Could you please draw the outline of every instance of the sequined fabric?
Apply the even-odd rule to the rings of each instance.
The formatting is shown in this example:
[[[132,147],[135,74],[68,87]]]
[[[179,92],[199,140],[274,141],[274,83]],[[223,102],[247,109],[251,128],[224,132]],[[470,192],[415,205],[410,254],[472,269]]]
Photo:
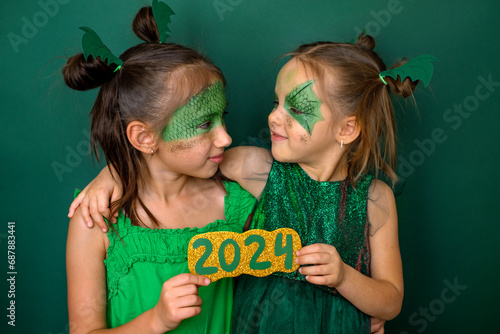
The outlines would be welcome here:
[[[359,181],[356,190],[346,180],[337,182],[319,182],[314,180],[298,165],[274,161],[269,178],[257,207],[251,227],[270,231],[285,227],[297,230],[304,246],[316,243],[326,243],[335,246],[343,261],[365,275],[369,275],[369,259],[367,209],[367,198],[368,188],[373,177],[367,176]],[[297,271],[292,273],[277,273],[261,278],[244,275],[238,279],[233,308],[233,332],[242,333],[370,333],[370,319],[336,291],[325,286],[314,285],[306,281],[303,275]]]
[[[368,176],[358,182],[357,188],[355,191],[346,180],[337,182],[319,182],[314,180],[297,164],[282,163],[274,161],[272,171],[261,199],[255,212],[251,227],[271,231],[278,228],[287,227],[296,230],[300,237],[304,246],[316,243],[325,243],[335,246],[341,257],[343,262],[355,268],[365,275],[369,275],[369,258],[367,238],[367,193],[368,187],[373,177]],[[305,281],[304,276],[297,272],[290,273],[276,273],[274,274],[296,280]]]

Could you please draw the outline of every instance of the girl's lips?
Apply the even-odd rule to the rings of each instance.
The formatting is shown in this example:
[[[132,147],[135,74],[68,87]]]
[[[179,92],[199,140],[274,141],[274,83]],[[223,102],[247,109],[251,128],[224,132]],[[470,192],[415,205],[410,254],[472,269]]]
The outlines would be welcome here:
[[[286,140],[287,138],[276,133],[272,131],[271,132],[271,140],[274,141],[279,141]]]
[[[209,160],[216,164],[220,164],[223,160],[223,153],[213,156],[209,157],[208,160]]]

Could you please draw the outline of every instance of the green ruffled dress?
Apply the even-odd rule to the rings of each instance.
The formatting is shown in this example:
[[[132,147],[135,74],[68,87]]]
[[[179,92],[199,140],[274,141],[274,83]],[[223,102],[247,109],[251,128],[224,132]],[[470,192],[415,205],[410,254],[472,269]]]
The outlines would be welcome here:
[[[365,275],[369,275],[369,254],[367,212],[367,198],[368,188],[373,177],[367,176],[359,181],[356,190],[352,188],[347,180],[336,182],[319,182],[312,179],[299,165],[274,161],[268,180],[251,223],[251,227],[270,231],[285,227],[292,228],[300,235],[303,246],[318,243],[325,243],[335,246],[343,261]],[[334,289],[309,283],[299,272],[290,273],[276,273],[262,278],[246,275],[240,276],[237,283],[233,308],[233,333],[241,333],[370,333],[370,318],[360,311]]]
[[[122,214],[119,215],[115,228],[116,232],[110,229],[107,235],[110,241],[105,262],[107,273],[107,285],[108,291],[106,312],[108,327],[117,327],[130,321],[139,315],[155,306],[159,299],[163,283],[170,278],[182,273],[188,273],[187,254],[188,243],[193,236],[208,232],[223,231],[242,232],[245,221],[254,207],[255,198],[240,187],[237,183],[229,182],[223,182],[227,193],[225,200],[225,214],[226,220],[218,220],[209,224],[202,228],[169,229],[151,229],[131,225],[131,221]],[[203,301],[200,315],[184,320],[173,333],[230,333],[232,307],[233,301],[233,278],[225,278],[212,283],[208,287],[199,287],[199,295]]]

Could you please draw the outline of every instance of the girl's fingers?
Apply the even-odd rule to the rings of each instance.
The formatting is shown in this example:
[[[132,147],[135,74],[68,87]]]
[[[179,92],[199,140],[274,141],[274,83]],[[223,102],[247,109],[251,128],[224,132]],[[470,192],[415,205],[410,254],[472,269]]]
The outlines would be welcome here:
[[[196,295],[189,295],[187,296],[179,297],[177,300],[176,304],[178,308],[190,307],[197,306],[201,306],[202,304],[202,298]]]
[[[73,201],[70,206],[68,216],[70,218],[72,218],[76,210],[80,205],[82,200],[84,197],[85,196],[83,192],[81,192]]]
[[[333,262],[333,259],[330,253],[312,253],[305,255],[301,255],[296,258],[296,263],[301,265],[312,264],[327,264]]]
[[[304,247],[297,251],[297,255],[300,256],[315,253],[323,252],[327,252],[328,249],[329,248],[324,246],[334,247],[329,245],[323,244],[313,244]]]
[[[110,216],[109,202],[108,198],[98,197],[97,198],[97,209],[101,216],[108,217]]]
[[[330,280],[327,276],[317,276],[310,275],[306,276],[306,278],[307,281],[313,284],[320,285],[328,285]]]
[[[95,197],[93,197],[90,203],[90,212],[93,222],[98,225],[100,229],[104,232],[107,232],[107,226],[101,214],[98,210],[98,199]]]
[[[95,222],[101,230],[105,233],[109,230],[108,229],[107,225],[101,215],[100,215],[96,217],[98,218],[93,220],[95,221]]]
[[[184,307],[178,310],[177,313],[179,320],[182,320],[190,318],[195,316],[201,313],[201,307],[199,306],[192,306],[190,307]]]
[[[189,284],[194,284],[200,286],[206,286],[210,284],[210,281],[207,277],[185,273],[173,277],[167,281],[170,286],[175,287],[176,287]]]
[[[92,228],[93,226],[93,221],[90,215],[89,208],[88,198],[86,196],[82,201],[82,202],[80,206],[80,213],[82,217],[82,218],[89,228]]]
[[[112,203],[121,198],[121,192],[115,191],[113,191],[110,198],[109,203]],[[117,222],[117,218],[119,214],[119,210],[117,210],[117,212],[116,210],[111,218],[110,216],[110,222],[114,224],[115,223]],[[107,211],[110,212],[111,210]],[[108,215],[110,214],[109,212]]]
[[[299,273],[303,275],[309,275],[318,276],[329,275],[334,274],[333,270],[334,270],[332,266],[330,265],[314,265],[316,266],[311,266],[303,267],[299,268]]]
[[[198,295],[198,286],[194,284],[187,284],[185,285],[177,286],[172,289],[176,289],[170,293],[173,295],[177,297],[181,297],[193,295]]]
[[[113,192],[112,190],[109,202],[111,203],[121,198],[122,196],[121,190],[119,189],[113,189]]]

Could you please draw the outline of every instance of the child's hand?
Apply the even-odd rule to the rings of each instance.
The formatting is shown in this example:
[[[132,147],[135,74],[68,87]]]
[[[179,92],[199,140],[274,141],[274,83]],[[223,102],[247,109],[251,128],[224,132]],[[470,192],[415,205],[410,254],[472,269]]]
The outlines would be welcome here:
[[[172,330],[178,327],[182,320],[198,315],[201,311],[202,300],[198,295],[198,286],[206,286],[210,284],[210,280],[203,276],[185,273],[173,277],[165,282],[163,285],[159,301],[152,310],[153,318],[153,327],[162,333]]]
[[[338,287],[343,282],[345,271],[344,264],[339,255],[335,247],[327,244],[313,244],[304,247],[297,251],[297,256],[296,263],[303,265],[310,265],[312,266],[301,267],[298,272],[306,276],[306,280],[313,284],[322,285],[326,285],[330,287]]]
[[[103,217],[108,217],[112,223],[115,223],[118,212],[114,213],[114,217],[109,217],[110,213],[109,204],[122,196],[122,190],[119,184],[117,184],[111,173],[109,168],[105,167],[95,179],[75,198],[70,207],[68,217],[73,217],[75,211],[79,206],[81,207],[80,212],[82,218],[90,229],[95,222],[105,233],[107,231],[107,227]]]

